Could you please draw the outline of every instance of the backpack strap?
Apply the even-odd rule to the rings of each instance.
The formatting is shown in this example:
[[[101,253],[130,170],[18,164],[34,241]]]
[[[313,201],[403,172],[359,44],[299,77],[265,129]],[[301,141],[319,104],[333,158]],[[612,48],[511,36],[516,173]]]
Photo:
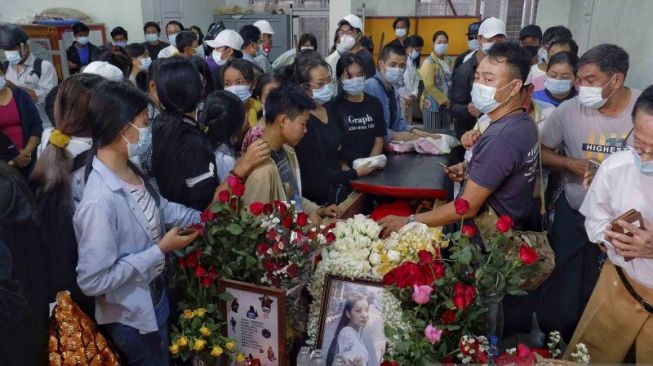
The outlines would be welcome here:
[[[90,153],[90,149],[79,154],[73,159],[73,163],[72,172],[74,172],[83,167],[85,167],[88,156]]]
[[[42,65],[44,60],[40,58],[35,58],[34,64],[33,65],[33,69],[30,74],[34,74],[39,78],[41,77],[42,73]]]
[[[376,76],[373,78],[380,84],[389,100],[390,122],[389,126],[391,130],[396,124],[397,120],[397,108],[396,97],[395,92],[393,87],[387,88],[381,79]]]

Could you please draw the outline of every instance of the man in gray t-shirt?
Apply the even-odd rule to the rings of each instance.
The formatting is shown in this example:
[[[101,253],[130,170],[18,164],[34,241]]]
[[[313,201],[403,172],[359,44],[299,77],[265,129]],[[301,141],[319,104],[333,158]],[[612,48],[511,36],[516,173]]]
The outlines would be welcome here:
[[[561,104],[544,123],[541,133],[542,164],[553,170],[562,170],[564,194],[556,201],[553,226],[550,231],[550,243],[555,253],[556,267],[553,273],[542,287],[538,315],[543,331],[559,330],[565,340],[569,340],[590,296],[599,274],[601,253],[597,245],[590,243],[584,227],[585,218],[578,210],[586,196],[581,182],[588,169],[588,159],[601,161],[614,152],[625,149],[625,140],[632,128],[631,110],[641,91],[625,88],[624,83],[629,65],[629,56],[622,48],[615,45],[601,44],[587,51],[579,60],[577,75],[580,87],[578,96]],[[554,149],[559,149],[561,154],[556,153]]]

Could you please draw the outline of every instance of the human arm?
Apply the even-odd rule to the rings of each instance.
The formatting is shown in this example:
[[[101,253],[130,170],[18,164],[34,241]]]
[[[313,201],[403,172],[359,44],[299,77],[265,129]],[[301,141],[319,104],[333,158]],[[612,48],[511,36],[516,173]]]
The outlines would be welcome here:
[[[383,137],[376,137],[374,143],[374,145],[370,154],[370,156],[374,156],[379,155],[383,153],[384,142]]]
[[[55,68],[49,61],[43,59],[41,66],[41,75],[38,81],[35,89],[24,88],[30,95],[30,96],[35,103],[43,104],[45,103],[45,99],[49,92],[58,84],[58,80]]]
[[[468,107],[471,101],[471,93],[473,78],[473,72],[469,70],[470,65],[464,63],[454,71],[452,77],[452,85],[449,96],[450,104],[450,112],[455,119],[462,121],[469,121],[475,118],[474,116],[470,114]]]
[[[262,139],[258,139],[251,144],[240,159],[236,161],[233,171],[237,176],[246,180],[253,170],[269,159],[270,155],[270,147],[269,143]],[[228,183],[226,179],[224,182],[220,183],[214,193],[213,203],[214,202],[218,201],[219,192],[228,189]]]
[[[449,103],[449,100],[446,94],[438,89],[435,84],[435,76],[441,66],[431,61],[428,57],[422,64],[419,70],[419,72],[424,84],[424,96],[432,96],[439,105],[441,105]]]
[[[583,178],[588,169],[588,161],[585,159],[578,159],[567,157],[557,153],[552,149],[544,145],[541,145],[542,157],[542,164],[554,170],[564,170]]]

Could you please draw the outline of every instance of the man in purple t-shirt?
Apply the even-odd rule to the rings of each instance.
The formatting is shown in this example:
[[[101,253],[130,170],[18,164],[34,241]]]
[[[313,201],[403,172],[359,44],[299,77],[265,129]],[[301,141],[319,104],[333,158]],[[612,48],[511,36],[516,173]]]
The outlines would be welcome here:
[[[525,91],[524,84],[529,71],[530,59],[526,52],[515,43],[508,42],[495,44],[478,66],[472,91],[472,101],[477,109],[489,116],[492,122],[475,146],[472,160],[467,168],[461,163],[447,169],[451,178],[460,180],[467,175],[461,196],[469,202],[470,208],[463,218],[472,218],[478,214],[487,202],[500,215],[510,215],[517,227],[523,224],[529,216],[538,168],[539,157],[538,132],[535,123],[522,108],[522,95]],[[453,201],[432,211],[406,217],[387,216],[379,222],[388,231],[394,231],[411,222],[421,222],[433,227],[441,226],[460,221],[460,217],[456,212]]]

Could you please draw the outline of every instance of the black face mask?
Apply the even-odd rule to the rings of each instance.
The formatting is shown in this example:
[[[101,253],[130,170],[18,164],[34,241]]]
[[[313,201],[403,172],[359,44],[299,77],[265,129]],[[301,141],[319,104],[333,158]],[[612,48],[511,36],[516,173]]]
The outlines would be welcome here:
[[[539,49],[539,46],[536,46],[529,45],[525,46],[522,46],[522,47],[526,52],[528,54],[529,58],[534,59],[532,58],[536,57]]]

